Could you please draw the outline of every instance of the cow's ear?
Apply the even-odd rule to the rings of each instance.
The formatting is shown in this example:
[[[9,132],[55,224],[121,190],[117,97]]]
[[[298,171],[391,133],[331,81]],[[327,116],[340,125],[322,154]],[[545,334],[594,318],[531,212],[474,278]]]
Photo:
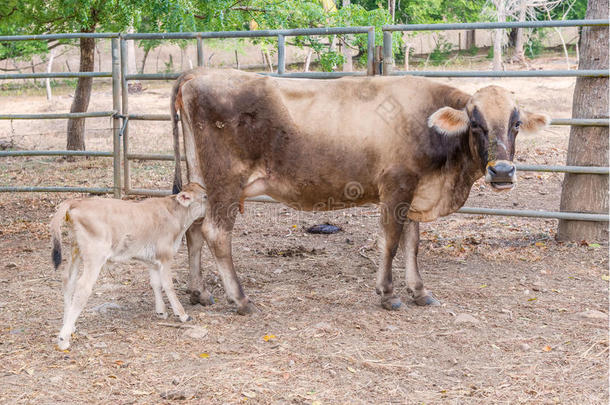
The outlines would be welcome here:
[[[188,207],[193,201],[193,195],[189,192],[183,191],[179,193],[175,197],[178,203],[185,207]]]
[[[549,126],[551,120],[549,116],[545,114],[536,113],[532,113],[521,110],[520,113],[520,119],[522,123],[520,127],[520,132],[529,133],[535,133]]]
[[[469,127],[470,120],[465,110],[459,110],[449,107],[443,107],[431,115],[428,120],[428,126],[434,129],[440,133],[449,136],[457,135],[465,133]]]

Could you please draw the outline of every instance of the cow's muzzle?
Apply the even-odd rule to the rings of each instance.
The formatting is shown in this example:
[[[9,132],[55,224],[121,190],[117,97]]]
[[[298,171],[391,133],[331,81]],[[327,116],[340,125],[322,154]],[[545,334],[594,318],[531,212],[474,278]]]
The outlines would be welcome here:
[[[512,189],[516,183],[517,179],[516,174],[516,167],[512,162],[500,160],[488,163],[487,166],[485,176],[485,181],[489,183],[494,191],[507,191]]]

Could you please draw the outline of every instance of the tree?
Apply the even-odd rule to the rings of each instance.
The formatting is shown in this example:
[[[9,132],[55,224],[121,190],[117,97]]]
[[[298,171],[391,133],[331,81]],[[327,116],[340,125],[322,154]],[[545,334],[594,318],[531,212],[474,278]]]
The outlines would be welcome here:
[[[608,213],[609,206],[608,197],[608,175],[576,174],[569,173],[564,176],[560,207],[561,211],[575,211],[601,213]],[[584,127],[572,126],[570,133],[567,160],[567,165],[592,166],[608,166],[609,138],[609,127]],[[608,100],[609,87],[608,78],[597,78],[579,77],[576,82],[573,99],[573,117],[582,118],[608,118]],[[584,27],[581,34],[579,52],[579,69],[608,69],[609,65],[608,43],[609,39],[608,27]],[[608,241],[608,223],[602,222],[560,220],[557,236],[558,240],[579,240]],[[589,0],[586,16],[587,19],[595,19],[608,18],[609,0]]]
[[[16,1],[12,0],[7,8],[11,13],[10,21],[17,22],[21,29],[29,33],[72,32],[92,33],[100,31],[105,32],[115,32],[124,30],[132,26],[137,27],[143,15],[153,16],[155,26],[159,29],[168,28],[175,29],[180,28],[192,21],[188,7],[183,7],[182,0],[156,0],[152,1],[140,0],[32,0]],[[85,119],[68,119],[67,130],[67,150],[85,150]],[[78,80],[70,112],[86,112],[89,104],[93,78],[78,78]],[[80,72],[90,72],[94,70],[95,54],[95,39],[82,37],[79,41],[80,55]],[[181,24],[172,24],[177,21]],[[1,28],[6,24],[0,24]]]

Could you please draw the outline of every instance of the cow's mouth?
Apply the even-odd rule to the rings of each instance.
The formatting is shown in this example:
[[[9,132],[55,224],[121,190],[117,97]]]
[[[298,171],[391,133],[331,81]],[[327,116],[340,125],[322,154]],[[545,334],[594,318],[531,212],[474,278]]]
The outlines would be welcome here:
[[[493,190],[498,192],[507,191],[511,190],[515,185],[515,183],[513,182],[490,182],[490,184]]]

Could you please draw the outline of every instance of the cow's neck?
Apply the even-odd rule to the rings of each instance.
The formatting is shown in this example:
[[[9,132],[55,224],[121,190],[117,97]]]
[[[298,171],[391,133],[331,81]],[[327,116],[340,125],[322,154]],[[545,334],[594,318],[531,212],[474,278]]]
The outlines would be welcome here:
[[[451,143],[445,150],[446,154],[443,158],[444,163],[422,176],[419,181],[414,194],[409,213],[409,218],[418,221],[431,221],[439,217],[453,213],[463,206],[475,181],[483,175],[479,156],[471,151],[468,133]]]

